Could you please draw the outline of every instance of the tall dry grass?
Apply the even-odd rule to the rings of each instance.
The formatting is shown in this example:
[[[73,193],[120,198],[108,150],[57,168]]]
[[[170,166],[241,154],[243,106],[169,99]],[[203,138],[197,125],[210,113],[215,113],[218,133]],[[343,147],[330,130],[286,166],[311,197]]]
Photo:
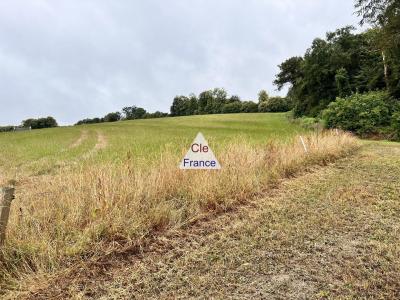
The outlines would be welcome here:
[[[117,164],[108,164],[82,167],[78,170],[63,169],[55,176],[42,176],[17,188],[18,194],[13,204],[6,245],[2,250],[0,272],[3,283],[26,272],[50,272],[69,260],[105,252],[123,243],[135,242],[148,235],[162,230],[181,227],[213,211],[223,211],[261,195],[277,180],[289,177],[311,166],[322,165],[349,154],[358,147],[358,141],[347,133],[326,132],[319,135],[312,135],[305,137],[309,153],[305,153],[298,137],[289,143],[272,142],[262,146],[253,146],[240,141],[230,144],[218,157],[222,165],[222,171],[206,171],[178,170],[179,156],[164,153],[157,164],[146,168],[139,166],[130,158]]]

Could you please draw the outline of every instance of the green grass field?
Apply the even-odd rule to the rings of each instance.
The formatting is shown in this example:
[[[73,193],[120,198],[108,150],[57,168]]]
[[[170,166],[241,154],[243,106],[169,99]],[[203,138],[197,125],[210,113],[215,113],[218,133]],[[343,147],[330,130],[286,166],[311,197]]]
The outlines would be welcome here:
[[[249,114],[211,115],[128,121],[69,127],[64,127],[23,132],[0,133],[0,168],[8,174],[23,173],[43,174],[58,166],[75,162],[81,163],[87,161],[117,161],[124,158],[129,154],[139,161],[155,160],[166,150],[180,155],[185,150],[198,132],[202,131],[217,154],[232,139],[239,138],[254,143],[264,143],[272,139],[284,140],[305,131],[300,126],[290,123],[285,113],[265,114]]]
[[[86,271],[95,271],[91,266],[79,266],[101,260],[110,254],[145,247],[156,236],[161,236],[169,231],[184,230],[206,218],[211,218],[216,214],[227,213],[266,195],[283,180],[293,177],[318,166],[325,166],[341,158],[349,156],[359,148],[358,140],[350,134],[339,131],[309,132],[290,120],[287,114],[276,113],[270,114],[251,114],[213,115],[128,121],[0,134],[0,184],[14,185],[15,189],[15,198],[12,203],[6,240],[0,251],[0,296],[10,292],[10,299],[21,292],[46,287],[42,280],[55,287],[70,282],[64,279],[80,268],[83,277]],[[199,131],[204,134],[222,166],[218,172],[200,170],[188,171],[178,169],[178,163]],[[299,133],[303,135],[308,148],[306,153],[298,137]],[[51,284],[52,279],[61,280],[60,284]],[[33,292],[35,299],[55,297],[37,297],[39,293]],[[61,295],[65,295],[67,289],[62,288]]]

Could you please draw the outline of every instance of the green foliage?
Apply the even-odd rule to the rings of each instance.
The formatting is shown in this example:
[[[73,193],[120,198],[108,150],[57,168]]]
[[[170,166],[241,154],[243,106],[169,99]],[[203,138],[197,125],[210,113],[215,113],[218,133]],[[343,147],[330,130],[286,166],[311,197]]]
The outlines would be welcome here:
[[[258,100],[259,104],[264,102],[268,101],[269,97],[268,93],[264,90],[261,90],[258,94]]]
[[[86,118],[77,122],[75,125],[92,124],[104,122],[103,118],[100,118],[97,117],[93,118]]]
[[[309,129],[313,129],[319,124],[320,124],[318,119],[317,118],[309,117],[303,117],[298,119],[299,120],[299,124],[304,128]]]
[[[49,116],[47,118],[43,118],[33,119],[33,118],[22,121],[22,127],[34,129],[48,128],[57,127],[58,125],[56,121],[53,117]]]
[[[279,97],[272,97],[270,98],[266,101],[259,103],[258,108],[259,112],[286,112],[291,110],[292,106],[289,98]]]
[[[351,91],[351,87],[350,86],[348,73],[346,69],[345,68],[341,68],[336,71],[335,79],[336,85],[338,92],[339,97],[344,97],[350,95]]]
[[[115,122],[120,120],[121,118],[121,113],[119,112],[110,112],[112,113],[108,113],[104,118],[104,122]]]
[[[368,23],[374,25],[376,34],[374,40],[377,49],[381,54],[384,67],[386,86],[391,95],[397,98],[400,98],[400,1],[396,0],[356,0],[355,6],[357,10],[357,14],[362,18],[360,24]]]
[[[240,113],[242,110],[242,103],[240,101],[237,101],[233,102],[225,104],[224,105],[222,109],[222,113]]]
[[[361,135],[377,133],[379,129],[390,125],[393,105],[395,100],[392,99],[387,92],[381,92],[371,92],[363,94],[354,94],[346,98],[337,98],[335,102],[330,103],[327,109],[323,111],[322,116],[326,126],[329,128],[340,128],[344,130],[349,130]]]
[[[0,132],[9,132],[14,130],[14,126],[0,126]]]
[[[242,105],[241,112],[250,113],[254,112],[258,112],[258,107],[257,103],[250,101],[245,101],[241,103],[243,104]]]
[[[184,116],[197,114],[199,107],[198,101],[196,96],[192,94],[188,97],[184,96],[176,96],[173,101],[172,105],[170,109],[171,113],[171,116]]]
[[[146,111],[146,110],[140,107],[134,106],[130,106],[132,107],[124,107],[122,110],[125,116],[125,119],[129,120],[138,119],[143,119],[147,112]]]
[[[143,119],[147,119],[160,118],[168,117],[169,114],[168,113],[164,113],[159,111],[157,111],[153,113],[146,113],[143,117]]]
[[[400,110],[393,112],[393,114],[391,120],[391,129],[393,130],[394,136],[394,137],[396,140],[400,140]]]
[[[354,27],[346,27],[327,34],[325,39],[315,39],[303,57],[292,57],[280,65],[280,70],[274,82],[280,90],[288,83],[290,87],[288,94],[293,101],[295,117],[304,115],[315,116],[337,97],[344,97],[352,93],[358,92],[362,93],[386,87],[385,86],[381,54],[376,48],[376,43],[373,35],[368,32],[359,34],[353,34]]]

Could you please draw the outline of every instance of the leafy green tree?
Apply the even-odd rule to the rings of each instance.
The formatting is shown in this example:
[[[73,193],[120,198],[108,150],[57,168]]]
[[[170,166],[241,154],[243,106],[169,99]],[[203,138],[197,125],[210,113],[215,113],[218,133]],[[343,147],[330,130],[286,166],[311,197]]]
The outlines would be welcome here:
[[[271,97],[266,101],[261,102],[258,106],[258,111],[261,112],[286,112],[291,110],[292,106],[289,98],[281,97],[277,96],[275,97]]]
[[[140,107],[134,106],[130,106],[132,107],[125,107],[122,109],[124,116],[125,114],[125,119],[129,120],[140,119],[144,118],[145,114],[147,113],[146,110]]]
[[[367,23],[374,25],[378,34],[375,37],[375,43],[380,50],[382,59],[386,87],[393,96],[400,98],[400,1],[396,0],[355,0],[355,6],[358,14],[361,18],[360,25]]]
[[[227,99],[226,102],[227,103],[234,103],[239,102],[240,104],[241,100],[240,97],[236,95],[233,95]]]
[[[328,32],[325,39],[315,39],[303,57],[293,57],[280,64],[280,70],[274,82],[280,90],[288,83],[289,87],[288,97],[293,100],[295,116],[309,115],[316,116],[331,102],[339,96],[343,96],[358,92],[364,92],[378,89],[384,86],[384,77],[382,71],[377,71],[380,67],[380,52],[375,50],[375,44],[370,33],[353,34],[354,27],[345,27],[332,32]]]
[[[58,126],[57,122],[53,117],[49,116],[45,118],[31,119],[33,118],[22,121],[22,127],[28,128],[30,127],[33,129],[49,128],[56,127]]]
[[[119,112],[111,112],[104,116],[104,122],[115,122],[120,120],[121,118],[121,113]]]
[[[187,115],[194,115],[198,114],[199,106],[199,102],[195,94],[190,94],[189,97],[189,102],[187,111]]]
[[[237,101],[233,102],[224,104],[222,109],[222,113],[240,113],[242,110],[242,103],[240,101]]]
[[[258,112],[258,104],[252,101],[243,101],[242,104],[241,111],[245,113],[253,113]]]
[[[211,95],[212,96],[207,99],[207,104],[205,108],[205,112],[209,114],[217,114],[222,112],[222,108],[225,103],[227,103],[227,93],[224,89],[220,88],[215,88],[215,89],[211,91]]]
[[[185,96],[176,96],[174,99],[171,107],[170,110],[172,116],[186,116],[189,110],[189,98]]]
[[[351,92],[351,88],[350,86],[348,73],[346,69],[345,68],[341,68],[336,71],[335,79],[336,85],[338,91],[338,95],[339,97],[343,97],[348,96]]]
[[[261,90],[258,94],[258,102],[260,105],[263,101],[264,102],[268,101],[269,97],[268,93],[264,90]]]
[[[213,95],[212,91],[205,91],[201,93],[200,93],[198,101],[198,113],[201,114],[205,114],[209,113],[207,110],[207,105],[213,101]]]
[[[188,97],[184,96],[176,96],[173,101],[173,103],[170,110],[172,116],[182,116],[193,115],[198,113],[199,106],[197,98],[194,94],[192,94]]]
[[[105,119],[96,117],[94,118],[88,118],[78,121],[75,125],[91,124],[100,123],[104,122],[104,120]]]

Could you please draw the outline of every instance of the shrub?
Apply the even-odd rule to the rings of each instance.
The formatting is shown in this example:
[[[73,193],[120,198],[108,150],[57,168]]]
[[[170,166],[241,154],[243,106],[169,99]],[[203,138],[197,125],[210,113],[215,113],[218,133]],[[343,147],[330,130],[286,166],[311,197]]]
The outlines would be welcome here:
[[[400,110],[394,112],[391,119],[391,127],[393,131],[394,137],[397,141],[398,140],[400,139]]]
[[[31,119],[33,118],[22,121],[22,127],[28,128],[31,127],[31,129],[36,129],[49,128],[56,127],[58,126],[57,122],[53,117],[49,116],[45,118]]]
[[[317,118],[309,117],[301,117],[303,118],[299,118],[298,124],[302,127],[306,129],[314,129],[317,127],[321,126],[319,121]]]
[[[388,94],[388,93],[380,91],[381,92],[371,92],[363,94],[354,94],[345,98],[338,98],[333,102],[329,104],[327,109],[322,112],[322,117],[325,123],[325,126],[329,128],[338,128],[355,132],[361,135],[375,133],[379,132],[379,128],[389,126],[391,122],[391,117],[394,101]]]
[[[255,103],[251,101],[245,101],[241,103],[241,111],[247,113],[258,112],[258,105]]]
[[[0,132],[9,132],[14,130],[14,126],[0,126]]]
[[[288,98],[281,97],[277,96],[279,97],[272,97],[270,98],[266,101],[260,102],[258,109],[260,112],[286,112],[291,110],[292,106]]]
[[[234,102],[226,104],[224,104],[222,109],[222,113],[240,113],[242,109],[242,105],[241,102],[237,101]]]
[[[120,120],[121,118],[121,114],[118,112],[111,112],[113,113],[109,113],[103,118],[104,120],[104,122],[115,122]]]

